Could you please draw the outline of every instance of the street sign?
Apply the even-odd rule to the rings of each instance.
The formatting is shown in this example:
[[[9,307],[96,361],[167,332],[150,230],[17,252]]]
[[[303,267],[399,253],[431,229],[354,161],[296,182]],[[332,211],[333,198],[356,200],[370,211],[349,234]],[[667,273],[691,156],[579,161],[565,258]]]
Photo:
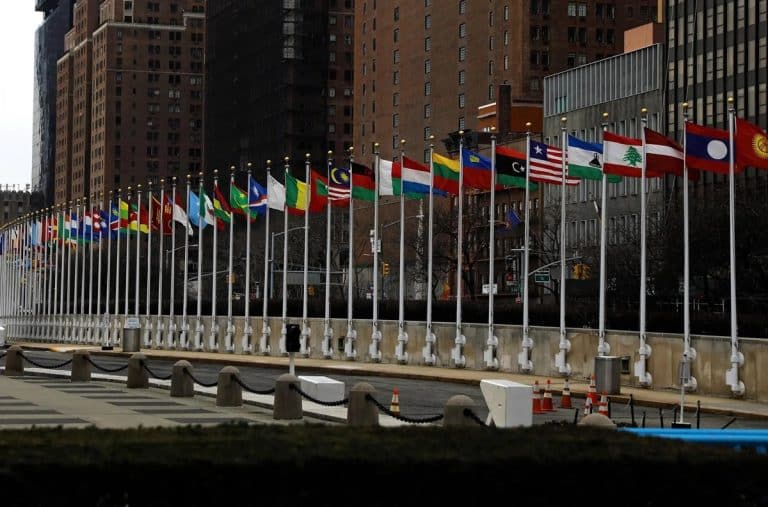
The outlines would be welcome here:
[[[537,283],[549,283],[550,281],[550,274],[549,270],[546,271],[534,273],[534,281]]]
[[[483,284],[482,289],[482,293],[485,294],[489,294],[490,286],[490,284]],[[498,288],[497,284],[493,284],[493,294],[498,294]]]

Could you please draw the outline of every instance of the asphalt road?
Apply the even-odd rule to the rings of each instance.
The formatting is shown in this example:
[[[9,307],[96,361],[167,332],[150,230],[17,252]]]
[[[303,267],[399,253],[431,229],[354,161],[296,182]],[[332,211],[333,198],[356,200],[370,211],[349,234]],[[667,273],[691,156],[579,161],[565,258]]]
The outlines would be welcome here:
[[[319,373],[296,368],[296,375],[321,375],[330,376],[345,383],[347,394],[354,385],[361,382],[369,383],[376,389],[375,398],[383,405],[389,407],[394,389],[398,389],[401,415],[417,419],[441,414],[448,399],[455,395],[462,394],[471,398],[476,404],[474,411],[480,419],[485,420],[489,412],[479,386],[459,383],[375,376]],[[637,405],[631,407],[626,403],[613,402],[609,407],[609,415],[616,423],[629,425],[634,421],[640,427],[670,427],[672,422],[680,419],[676,407],[645,407]],[[768,429],[768,421],[763,419],[737,418],[717,414],[686,412],[683,420],[692,423],[692,428]],[[239,366],[241,377],[245,384],[256,390],[263,390],[274,387],[277,377],[288,372],[286,368],[248,367]],[[544,424],[554,422],[573,422],[582,416],[584,399],[572,399],[573,409],[557,409],[552,412],[533,415],[534,424]],[[194,376],[204,383],[216,382],[221,366],[217,364],[194,363]],[[26,355],[43,364],[56,364],[70,358],[71,354],[39,351],[25,351]],[[148,361],[148,367],[155,375],[164,376],[170,374],[173,362],[153,358]],[[93,362],[106,368],[113,368],[127,364],[127,359],[106,356],[93,356]],[[553,405],[559,408],[560,398],[553,395]]]

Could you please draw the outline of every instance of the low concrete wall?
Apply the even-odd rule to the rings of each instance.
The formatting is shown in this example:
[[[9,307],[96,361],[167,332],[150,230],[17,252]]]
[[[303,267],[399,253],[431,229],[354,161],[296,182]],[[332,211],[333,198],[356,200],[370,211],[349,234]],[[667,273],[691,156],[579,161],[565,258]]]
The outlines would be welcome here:
[[[703,395],[731,396],[731,389],[725,382],[725,371],[730,368],[730,338],[717,336],[692,336],[691,343],[698,356],[692,364],[692,373],[698,383],[697,392]],[[647,341],[653,351],[647,363],[647,370],[653,377],[652,389],[679,389],[677,374],[683,348],[683,335],[648,332]],[[744,398],[768,402],[768,339],[740,338],[740,348],[746,360],[738,372],[746,388]],[[566,330],[572,347],[566,358],[572,369],[571,380],[588,380],[594,370],[594,359],[597,354],[598,337],[597,330],[574,328]],[[531,327],[533,375],[561,377],[555,366],[554,359],[559,350],[559,328]],[[522,331],[521,326],[495,325],[495,332],[499,342],[498,347],[499,371],[520,373],[517,358],[521,349]],[[621,375],[621,385],[637,386],[633,363],[638,360],[639,337],[637,333],[607,330],[606,339],[611,348],[610,356],[629,356],[629,372]],[[465,369],[481,370],[485,368],[483,354],[488,336],[486,324],[466,323],[461,327],[467,343],[464,348]],[[454,367],[451,358],[456,332],[455,323],[433,323],[433,331],[437,338],[434,350],[436,357],[435,367]],[[409,338],[406,348],[409,365],[424,364],[422,350],[425,345],[426,326],[424,322],[407,322],[405,328]],[[394,363],[398,334],[397,321],[378,321],[382,336],[380,348],[383,363]],[[357,361],[370,361],[369,346],[371,342],[372,324],[370,320],[355,320]],[[323,319],[309,319],[311,358],[322,358]],[[333,358],[344,358],[338,347],[338,339],[347,335],[347,319],[334,319],[331,323],[333,334]],[[271,355],[278,356],[282,321],[280,317],[269,317]],[[262,316],[249,317],[253,332],[251,339],[253,353],[258,353],[262,330]],[[233,317],[235,353],[242,353],[242,336],[245,323],[244,317]],[[226,316],[219,316],[219,352],[226,353]],[[207,351],[211,316],[202,316],[205,327],[204,342]],[[195,315],[188,317],[191,345],[194,335],[196,319]],[[181,330],[182,318],[175,315],[177,330]],[[301,318],[289,317],[288,323],[301,323]],[[168,316],[161,319],[167,328]],[[164,348],[168,340],[165,335],[163,342]],[[25,339],[19,335],[8,338]],[[23,325],[17,324],[16,329],[20,331]]]

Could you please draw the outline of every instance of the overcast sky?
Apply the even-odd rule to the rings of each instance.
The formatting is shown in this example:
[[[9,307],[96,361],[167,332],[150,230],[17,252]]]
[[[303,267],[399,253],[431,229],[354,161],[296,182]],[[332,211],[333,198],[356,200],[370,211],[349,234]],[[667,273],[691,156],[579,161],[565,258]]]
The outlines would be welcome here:
[[[0,64],[3,69],[0,76],[0,184],[25,184],[31,182],[32,127],[33,105],[34,34],[37,27],[42,21],[42,14],[34,11],[34,0],[3,0],[3,13],[0,17]]]

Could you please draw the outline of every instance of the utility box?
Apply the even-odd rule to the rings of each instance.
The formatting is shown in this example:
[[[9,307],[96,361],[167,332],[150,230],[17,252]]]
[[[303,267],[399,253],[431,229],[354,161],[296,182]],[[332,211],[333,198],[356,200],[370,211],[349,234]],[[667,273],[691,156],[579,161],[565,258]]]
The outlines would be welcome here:
[[[299,325],[295,324],[288,324],[286,327],[286,344],[285,342],[286,351],[290,353],[293,352],[300,352],[300,343],[301,329]]]
[[[594,368],[597,394],[600,395],[603,393],[610,395],[620,394],[621,366],[621,357],[617,356],[596,356],[594,362]]]
[[[140,323],[138,317],[128,317],[125,321],[122,337],[122,352],[140,352]]]
[[[496,427],[503,428],[526,426],[532,426],[533,421],[532,414],[532,386],[502,379],[481,380],[480,387],[489,410],[490,419]]]

